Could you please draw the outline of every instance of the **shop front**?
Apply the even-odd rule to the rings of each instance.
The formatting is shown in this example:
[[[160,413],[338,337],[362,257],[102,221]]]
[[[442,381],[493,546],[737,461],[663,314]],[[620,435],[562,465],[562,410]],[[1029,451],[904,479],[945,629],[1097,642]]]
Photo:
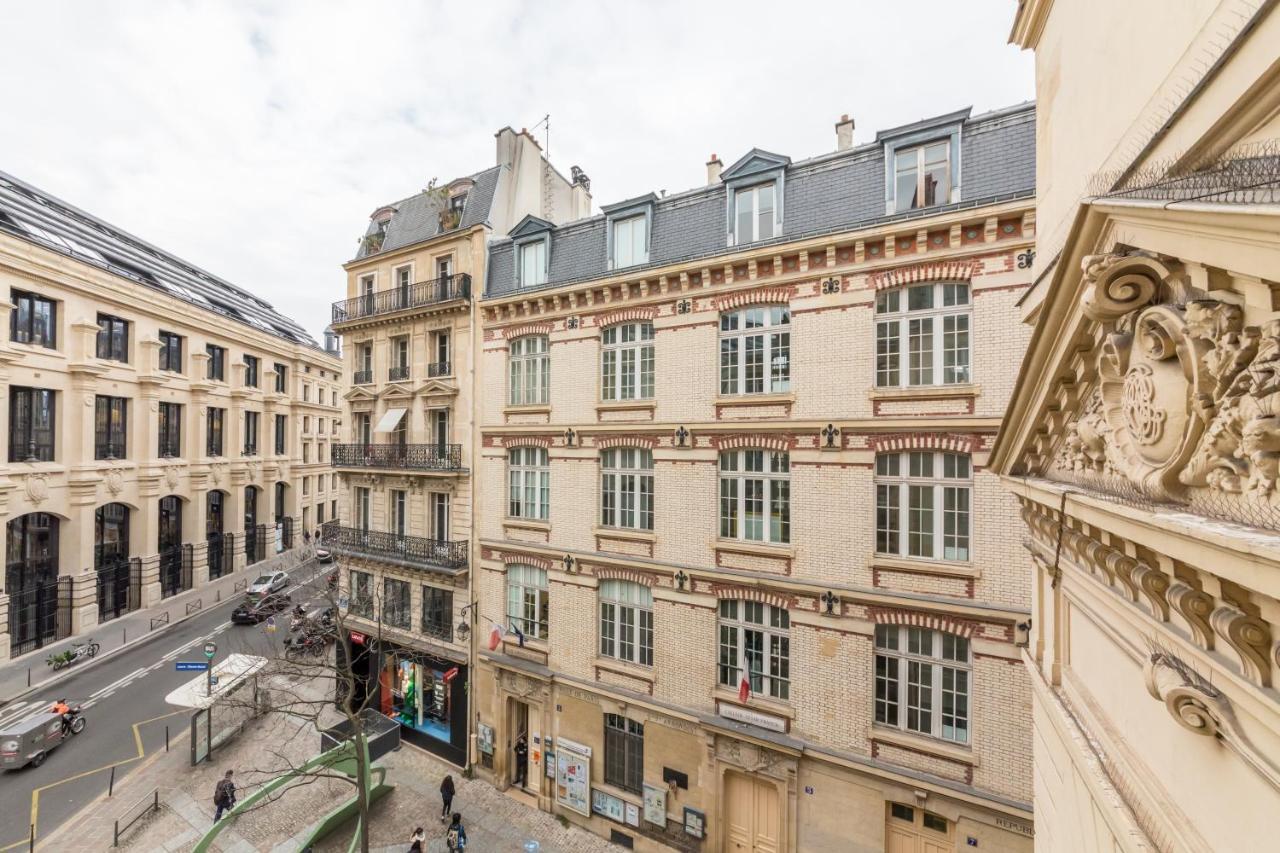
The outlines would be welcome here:
[[[467,753],[467,665],[384,639],[380,641],[353,629],[350,634],[356,704],[364,703],[402,724],[402,738],[459,766],[465,766]]]

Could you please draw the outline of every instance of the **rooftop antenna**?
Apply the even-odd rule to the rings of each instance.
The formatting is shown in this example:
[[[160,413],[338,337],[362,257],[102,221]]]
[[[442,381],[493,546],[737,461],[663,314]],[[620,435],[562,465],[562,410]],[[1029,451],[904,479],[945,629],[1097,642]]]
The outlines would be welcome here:
[[[532,130],[537,130],[540,126],[544,128],[544,147],[545,155],[549,161],[550,152],[549,143],[550,119],[550,115],[546,114],[543,119],[533,126]]]

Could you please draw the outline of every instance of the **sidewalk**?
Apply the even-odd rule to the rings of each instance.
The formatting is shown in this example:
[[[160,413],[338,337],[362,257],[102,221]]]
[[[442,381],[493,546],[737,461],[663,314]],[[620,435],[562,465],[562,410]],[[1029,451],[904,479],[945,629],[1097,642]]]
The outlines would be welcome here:
[[[111,654],[161,635],[174,626],[237,594],[237,586],[243,587],[261,571],[293,570],[313,557],[313,546],[303,545],[195,588],[163,600],[153,607],[137,610],[97,626],[84,633],[48,645],[0,665],[0,706],[85,669],[92,662],[85,660],[56,672],[44,662],[49,654],[60,652],[92,639],[102,646],[93,663]]]

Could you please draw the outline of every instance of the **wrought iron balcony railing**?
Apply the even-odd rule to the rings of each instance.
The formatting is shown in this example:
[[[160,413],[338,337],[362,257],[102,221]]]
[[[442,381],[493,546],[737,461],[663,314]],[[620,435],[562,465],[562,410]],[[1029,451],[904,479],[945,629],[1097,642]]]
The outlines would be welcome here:
[[[388,369],[388,381],[402,381],[410,378],[410,369],[408,365],[402,366],[393,366]]]
[[[332,307],[332,323],[341,323],[388,313],[425,306],[457,299],[471,299],[471,278],[469,274],[462,273],[404,286],[397,286],[390,289],[335,302]]]
[[[342,526],[333,520],[322,525],[321,532],[322,544],[336,553],[401,560],[409,563],[451,568],[465,568],[468,563],[468,542],[464,540],[453,541],[432,539]]]
[[[461,469],[461,444],[406,444],[390,443],[386,444],[332,444],[331,463],[337,467],[352,467],[451,471]]]
[[[451,362],[447,361],[441,361],[428,364],[428,377],[437,377],[448,376],[452,374],[452,367]]]
[[[368,384],[372,384],[373,380],[373,372],[371,368],[367,370],[361,370],[353,372],[353,384],[357,385]]]

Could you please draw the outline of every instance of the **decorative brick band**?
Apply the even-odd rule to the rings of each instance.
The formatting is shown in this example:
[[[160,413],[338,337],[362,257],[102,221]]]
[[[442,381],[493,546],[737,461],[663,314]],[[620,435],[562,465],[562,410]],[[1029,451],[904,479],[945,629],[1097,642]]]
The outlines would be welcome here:
[[[792,435],[752,434],[729,434],[723,435],[711,436],[711,443],[714,448],[721,451],[736,449],[762,449],[780,451],[789,451],[795,448],[797,444],[797,437]]]
[[[507,435],[498,437],[499,446],[506,448],[527,447],[532,446],[550,449],[553,443],[553,437],[546,435]]]
[[[593,572],[598,580],[620,580],[632,582],[649,587],[656,586],[656,578],[653,574],[625,568],[599,566]]]
[[[796,294],[796,287],[791,285],[739,291],[721,296],[714,300],[714,309],[720,311],[730,310],[751,305],[764,304],[789,304]]]
[[[530,323],[506,327],[502,329],[502,336],[507,340],[511,340],[522,337],[533,335],[549,335],[553,330],[553,324],[548,322],[546,323]]]
[[[602,328],[622,323],[642,321],[652,322],[658,316],[658,309],[654,307],[636,307],[612,311],[599,315],[596,319],[596,325]]]
[[[875,291],[917,283],[935,281],[970,281],[974,275],[976,263],[970,259],[959,261],[937,261],[896,268],[870,276],[869,283]]]
[[[972,434],[928,433],[896,433],[868,437],[867,445],[877,453],[911,450],[933,450],[972,454],[981,447],[981,437]]]
[[[624,433],[599,435],[594,437],[594,446],[600,449],[606,449],[618,447],[626,447],[648,449],[655,449],[658,443],[657,437]]]
[[[795,609],[798,600],[793,596],[752,587],[711,583],[711,592],[718,599],[736,599],[754,601],[784,609]]]
[[[872,621],[876,624],[905,625],[936,630],[971,639],[975,633],[975,626],[972,622],[939,614],[891,609],[871,608],[868,613]]]
[[[500,558],[505,567],[509,567],[513,565],[520,565],[529,566],[546,571],[551,571],[553,567],[552,561],[544,557],[507,552],[500,552]]]

